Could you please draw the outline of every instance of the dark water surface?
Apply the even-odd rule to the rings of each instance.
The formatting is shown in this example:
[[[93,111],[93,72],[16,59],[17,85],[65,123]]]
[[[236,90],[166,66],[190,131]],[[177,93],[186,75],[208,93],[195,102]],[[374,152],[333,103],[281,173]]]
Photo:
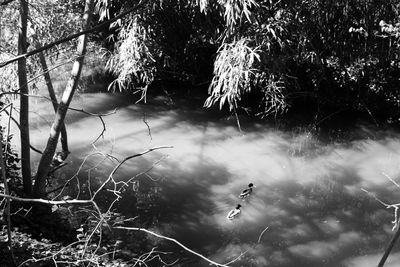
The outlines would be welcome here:
[[[174,147],[156,151],[128,162],[117,172],[116,179],[126,180],[149,168],[157,161],[163,159],[150,172],[137,178],[137,186],[146,188],[154,197],[148,199],[147,208],[140,209],[132,204],[135,194],[130,193],[118,203],[119,211],[128,216],[153,216],[158,219],[152,222],[151,230],[171,237],[217,262],[226,263],[244,253],[242,257],[230,266],[344,266],[359,267],[376,266],[392,235],[393,209],[387,209],[361,189],[369,190],[385,203],[398,203],[400,199],[400,190],[387,176],[398,182],[400,177],[400,135],[390,131],[380,131],[361,125],[354,128],[354,135],[361,137],[350,141],[323,143],[305,129],[292,132],[277,129],[264,124],[243,120],[243,124],[254,125],[250,128],[245,127],[243,134],[238,131],[234,120],[213,117],[211,113],[196,107],[188,108],[167,107],[160,104],[134,105],[125,96],[98,94],[82,94],[73,101],[72,106],[83,107],[90,112],[107,112],[118,106],[116,114],[104,117],[107,128],[105,136],[96,143],[96,147],[103,152],[112,154],[120,159],[156,146],[165,145]],[[71,111],[67,118],[67,126],[72,154],[68,159],[70,169],[59,178],[66,179],[76,171],[86,156],[93,152],[91,144],[102,130],[102,124],[98,118]],[[52,106],[37,100],[34,104],[37,113],[32,113],[33,144],[43,149],[48,133],[48,121],[52,121]],[[92,183],[104,181],[115,164],[108,161],[100,162],[101,156],[89,156],[79,175],[84,180],[90,175]],[[153,242],[166,250],[175,251],[177,256],[188,259],[186,266],[210,266],[206,262],[184,252],[172,243],[151,237]],[[238,199],[238,194],[250,181],[257,186],[252,196],[244,201]],[[238,219],[231,221],[226,220],[227,212],[238,204],[242,204],[242,212]],[[385,266],[400,266],[400,253],[396,248]],[[88,167],[97,164],[96,168],[88,172]]]

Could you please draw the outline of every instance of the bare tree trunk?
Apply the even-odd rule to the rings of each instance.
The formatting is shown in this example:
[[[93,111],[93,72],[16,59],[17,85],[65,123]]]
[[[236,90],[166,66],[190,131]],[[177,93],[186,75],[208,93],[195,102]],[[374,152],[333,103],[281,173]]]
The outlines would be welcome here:
[[[55,152],[62,125],[64,121],[67,111],[77,86],[83,64],[87,41],[87,34],[80,36],[77,48],[77,52],[78,56],[74,63],[69,81],[63,93],[60,103],[59,103],[54,121],[51,127],[50,134],[46,147],[40,160],[36,177],[34,188],[34,194],[37,196],[43,196],[45,193],[45,186],[46,178],[50,169],[50,165]],[[93,0],[86,0],[85,5],[85,9],[83,17],[83,30],[89,29],[90,21],[92,16],[93,4]]]
[[[32,193],[32,182],[30,160],[30,147],[29,124],[29,99],[28,94],[27,75],[26,58],[20,58],[18,61],[18,79],[20,90],[20,124],[21,146],[21,166],[23,182],[24,193],[28,195]],[[18,54],[25,54],[27,51],[27,39],[26,41],[27,32],[28,4],[26,0],[20,0],[20,15],[18,43]]]
[[[43,52],[39,52],[39,58],[41,66],[42,66],[44,78],[48,89],[49,95],[53,105],[55,112],[57,112],[58,104],[54,89],[48,69],[47,63]],[[66,128],[64,123],[62,123],[60,131],[61,135],[61,143],[63,154],[66,157],[61,160],[65,160],[69,153],[68,145],[67,134]],[[40,43],[36,40],[36,48],[40,48]]]

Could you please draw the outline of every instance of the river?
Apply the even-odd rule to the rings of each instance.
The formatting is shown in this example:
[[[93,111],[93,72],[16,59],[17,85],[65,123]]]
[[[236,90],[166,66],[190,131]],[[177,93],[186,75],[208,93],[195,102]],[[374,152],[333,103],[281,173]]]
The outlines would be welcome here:
[[[66,118],[71,154],[67,161],[70,165],[57,177],[66,180],[76,172],[83,160],[87,160],[79,174],[80,179],[86,180],[89,174],[93,185],[105,180],[115,164],[97,155],[88,156],[97,149],[121,159],[157,146],[172,146],[173,148],[160,149],[126,162],[116,174],[116,180],[126,180],[149,168],[148,174],[137,177],[135,185],[151,196],[143,209],[133,206],[132,192],[123,197],[117,207],[126,216],[152,216],[157,219],[151,222],[150,230],[173,238],[192,249],[219,263],[226,263],[241,255],[231,266],[280,266],[284,267],[301,266],[340,266],[359,267],[376,266],[393,234],[393,209],[387,209],[370,194],[387,203],[398,203],[400,199],[400,189],[396,184],[400,177],[400,134],[390,130],[380,130],[364,124],[355,125],[353,131],[355,138],[338,141],[320,140],[305,128],[289,131],[277,126],[242,118],[243,132],[238,131],[235,120],[215,115],[215,111],[206,111],[199,106],[163,105],[163,99],[145,104],[134,104],[127,96],[102,93],[79,94],[72,103],[72,107],[83,108],[89,112],[109,112],[116,108],[116,113],[103,117],[106,127],[105,135],[96,142],[95,149],[91,144],[104,128],[99,118],[71,110]],[[40,99],[32,100],[34,111],[31,115],[32,144],[42,149],[48,134],[48,124],[52,119],[51,106]],[[204,260],[185,252],[171,242],[150,237],[152,244],[174,252],[186,262],[176,266],[210,266]],[[252,195],[243,202],[237,195],[250,183],[256,185]],[[238,204],[242,204],[241,213],[235,220],[227,221],[226,214]],[[386,266],[400,266],[399,248],[390,255]]]

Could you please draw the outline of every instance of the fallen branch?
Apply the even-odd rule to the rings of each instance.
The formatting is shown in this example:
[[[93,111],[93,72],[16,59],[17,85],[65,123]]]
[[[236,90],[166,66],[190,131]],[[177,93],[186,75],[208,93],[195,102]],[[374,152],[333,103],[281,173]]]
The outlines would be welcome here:
[[[1,193],[0,192],[0,197],[4,197],[4,198],[16,201],[22,202],[39,203],[52,205],[56,205],[77,204],[92,204],[100,215],[102,214],[96,202],[91,199],[89,200],[80,200],[76,199],[66,200],[57,200],[59,201],[54,200],[50,200],[38,198],[22,198],[5,194]]]
[[[157,237],[171,241],[178,245],[187,251],[203,259],[211,264],[218,266],[225,267],[229,267],[229,266],[225,264],[221,264],[211,260],[201,254],[198,253],[192,250],[181,243],[175,239],[159,234],[143,228],[131,227],[125,227],[119,226],[113,228],[120,229],[136,231],[140,231],[153,235]]]

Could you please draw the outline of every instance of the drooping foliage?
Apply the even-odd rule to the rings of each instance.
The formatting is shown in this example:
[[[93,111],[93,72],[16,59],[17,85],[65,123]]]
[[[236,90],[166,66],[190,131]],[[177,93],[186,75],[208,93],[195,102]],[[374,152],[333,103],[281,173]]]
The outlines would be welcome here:
[[[117,84],[144,86],[157,79],[173,78],[193,83],[210,80],[210,95],[205,104],[209,106],[217,103],[221,106],[228,105],[230,109],[251,106],[255,114],[265,115],[283,112],[293,104],[303,103],[340,108],[379,111],[383,105],[392,113],[397,113],[398,104],[398,33],[397,29],[399,5],[400,1],[356,0],[322,1],[310,0],[284,1],[268,0],[261,1],[247,0],[221,0],[168,1],[149,1],[146,6],[115,27],[114,32],[118,38],[109,67],[119,78]],[[133,58],[132,64],[124,60],[125,45],[138,54],[126,56]],[[114,5],[114,11],[126,8],[128,3],[121,1]],[[107,1],[98,1],[99,5],[106,6]]]

